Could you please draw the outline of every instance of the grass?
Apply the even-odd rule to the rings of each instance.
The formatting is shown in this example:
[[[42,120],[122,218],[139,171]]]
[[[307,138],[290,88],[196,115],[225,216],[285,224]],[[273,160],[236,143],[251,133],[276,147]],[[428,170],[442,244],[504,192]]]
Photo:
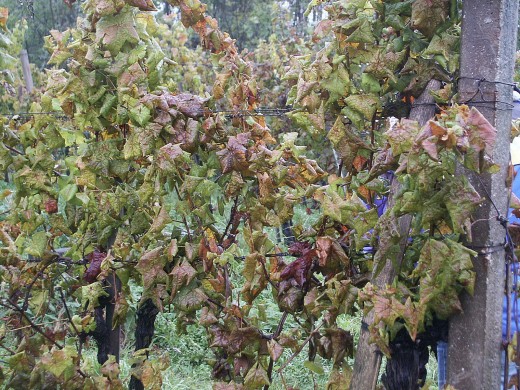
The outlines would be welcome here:
[[[203,328],[196,326],[188,326],[186,334],[178,334],[175,325],[175,313],[160,313],[156,321],[156,331],[152,345],[152,349],[157,348],[169,354],[170,358],[170,367],[163,372],[163,389],[182,390],[194,389],[201,390],[212,389],[211,370],[208,361],[213,355],[208,346],[206,333]],[[324,389],[332,367],[329,362],[317,357],[317,362],[321,363],[324,369],[324,375],[313,374],[303,365],[307,358],[307,349],[305,349],[282,371],[287,386],[302,390]],[[356,344],[358,339],[361,322],[361,316],[351,316],[341,315],[338,320],[338,325],[352,333]],[[427,381],[429,390],[437,390],[437,365],[434,354],[432,352],[427,367]],[[126,383],[130,374],[129,358],[131,357],[131,342],[127,341],[126,345],[123,349],[121,359],[121,376]],[[280,367],[280,363],[287,360],[291,355],[290,351],[286,351],[275,367],[271,389],[276,390],[284,389],[281,377],[275,371]],[[99,366],[95,360],[95,348],[90,348],[85,354],[88,367],[95,372],[99,372]],[[349,366],[353,367],[353,359],[349,358],[347,362]],[[384,372],[385,359],[380,373]],[[290,319],[287,324],[289,326],[293,325]]]

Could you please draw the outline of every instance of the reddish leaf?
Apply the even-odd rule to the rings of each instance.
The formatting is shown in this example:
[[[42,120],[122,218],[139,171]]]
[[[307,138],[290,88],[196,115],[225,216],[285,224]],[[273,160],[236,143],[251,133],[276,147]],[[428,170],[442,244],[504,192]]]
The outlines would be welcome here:
[[[282,272],[279,279],[286,280],[293,278],[301,287],[310,279],[311,275],[311,269],[315,253],[309,251],[306,255],[299,258],[293,262],[288,265]]]
[[[315,28],[314,33],[313,31],[312,41],[316,43],[325,37],[329,35],[332,29],[334,23],[332,20],[328,19],[323,19],[325,20],[320,21]]]
[[[45,203],[45,211],[49,214],[53,214],[57,212],[58,210],[58,204],[56,200],[57,199],[49,198]]]
[[[157,10],[152,0],[126,0],[126,3],[132,6],[138,7],[140,11],[157,11]]]
[[[466,120],[466,124],[469,128],[469,139],[470,145],[478,152],[483,151],[491,152],[494,146],[497,131],[479,111],[474,107],[472,107]]]
[[[259,331],[253,327],[238,328],[231,331],[227,331],[217,326],[212,326],[209,330],[213,337],[212,347],[220,347],[226,349],[228,353],[233,354],[237,353],[245,348],[245,346],[253,343],[259,341],[261,337]]]
[[[244,377],[254,363],[254,360],[250,357],[244,354],[240,356],[235,358],[234,361],[234,367],[235,375]]]
[[[301,242],[296,242],[291,245],[288,249],[288,253],[295,256],[301,256],[303,255],[311,249],[311,244],[307,242],[303,241]]]
[[[107,254],[96,249],[95,251],[86,256],[86,258],[90,263],[89,267],[84,275],[84,279],[89,283],[94,283],[97,277],[101,271],[101,264],[105,258],[106,258]]]

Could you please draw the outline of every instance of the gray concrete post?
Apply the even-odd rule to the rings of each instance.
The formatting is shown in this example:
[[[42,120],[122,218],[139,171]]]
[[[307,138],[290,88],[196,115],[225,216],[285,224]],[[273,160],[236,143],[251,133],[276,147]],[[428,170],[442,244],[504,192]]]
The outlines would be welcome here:
[[[20,58],[22,66],[23,75],[27,92],[30,94],[34,88],[34,87],[30,66],[28,55],[27,51],[24,48],[20,53]]]
[[[506,179],[509,157],[512,90],[511,86],[515,57],[518,15],[518,0],[463,0],[463,8],[460,79],[459,84],[459,102],[465,102],[478,108],[497,129],[497,140],[493,153],[493,160],[501,166],[500,173],[493,175],[486,174],[478,175],[467,172],[460,172],[468,175],[470,182],[483,197],[488,193],[502,216],[507,214],[507,198]],[[500,389],[501,321],[505,271],[505,255],[503,245],[505,238],[505,229],[497,220],[497,210],[488,199],[473,215],[472,244],[480,254],[473,259],[476,275],[475,296],[465,294],[461,297],[463,312],[450,320],[447,382],[458,390]],[[487,100],[491,103],[477,103]]]

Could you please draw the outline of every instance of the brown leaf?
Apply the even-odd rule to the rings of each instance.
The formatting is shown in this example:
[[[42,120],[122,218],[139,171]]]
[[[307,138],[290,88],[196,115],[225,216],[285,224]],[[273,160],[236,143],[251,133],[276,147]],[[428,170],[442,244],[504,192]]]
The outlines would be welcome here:
[[[86,258],[90,263],[89,267],[85,273],[83,278],[89,283],[94,283],[97,277],[101,271],[101,264],[105,258],[106,258],[107,254],[96,249],[95,251],[86,256]]]
[[[246,155],[247,150],[246,146],[250,137],[250,133],[241,133],[236,136],[230,136],[226,148],[216,153],[219,157],[223,174],[228,173],[234,170],[239,172],[243,172],[247,170],[249,166]]]
[[[268,341],[268,349],[270,356],[275,362],[279,359],[282,354],[284,350],[284,349],[276,340],[272,339]]]
[[[277,297],[278,301],[278,305],[280,309],[286,311],[290,313],[294,313],[303,310],[304,296],[301,286],[295,286],[296,282],[293,278],[290,281],[285,280],[279,283],[279,288]]]
[[[348,266],[350,263],[349,259],[345,252],[339,243],[328,236],[318,237],[316,244],[316,251],[318,256],[320,269],[321,267],[325,274],[340,272],[344,266]]]
[[[171,295],[173,299],[177,292],[183,285],[188,286],[189,284],[197,274],[196,270],[192,267],[190,263],[185,260],[180,264],[175,266],[171,272],[169,273],[172,278],[172,291]]]
[[[445,21],[448,16],[449,10],[449,0],[415,0],[412,5],[412,27],[423,33],[426,37],[431,38],[439,26]]]
[[[128,5],[132,6],[137,7],[142,11],[157,11],[157,9],[154,4],[152,0],[125,0]]]
[[[511,223],[513,224],[508,225],[508,230],[511,236],[513,242],[515,246],[520,246],[520,224],[516,223]],[[518,217],[520,218],[520,214]]]
[[[218,322],[218,320],[213,311],[207,307],[203,307],[201,311],[200,317],[199,320],[199,324],[206,327],[210,325],[214,324]]]
[[[484,151],[491,153],[495,143],[497,131],[481,113],[474,107],[472,107],[466,120],[466,125],[468,128],[469,138],[469,142],[472,148],[477,152]]]
[[[204,112],[204,106],[207,100],[195,95],[188,93],[182,93],[177,95],[165,94],[163,95],[165,98],[170,108],[173,107],[175,108],[183,114],[187,116],[195,119],[203,116]]]

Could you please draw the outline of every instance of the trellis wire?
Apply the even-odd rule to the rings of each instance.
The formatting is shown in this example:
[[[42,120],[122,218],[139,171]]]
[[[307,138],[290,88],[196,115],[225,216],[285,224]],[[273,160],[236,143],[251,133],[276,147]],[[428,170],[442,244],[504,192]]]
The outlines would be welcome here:
[[[276,117],[283,116],[294,110],[291,106],[287,106],[283,107],[274,108],[268,107],[262,107],[250,110],[232,110],[228,109],[206,110],[205,113],[217,114],[222,113],[228,119],[236,117],[261,116],[268,117]],[[59,111],[51,111],[49,112],[23,112],[15,113],[11,112],[7,113],[1,113],[2,116],[13,119],[17,117],[24,118],[29,118],[38,115],[48,115],[53,116],[59,119],[71,119]]]

